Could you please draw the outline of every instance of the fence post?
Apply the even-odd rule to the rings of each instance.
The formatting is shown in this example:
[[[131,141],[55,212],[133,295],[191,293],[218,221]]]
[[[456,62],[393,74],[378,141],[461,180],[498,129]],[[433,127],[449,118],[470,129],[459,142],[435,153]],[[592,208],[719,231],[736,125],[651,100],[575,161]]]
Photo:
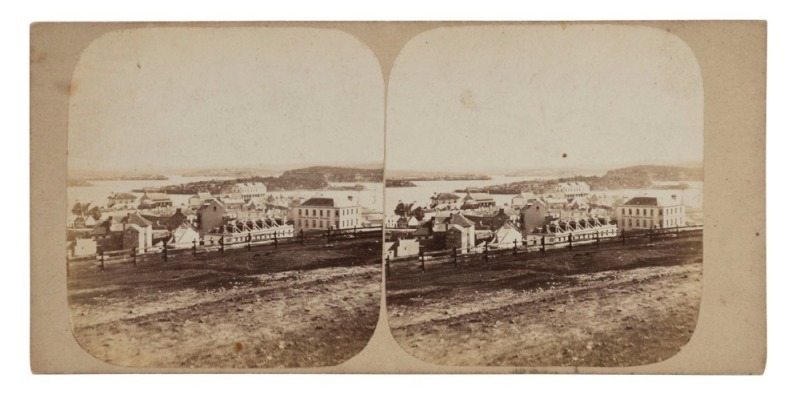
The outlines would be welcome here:
[[[220,250],[221,254],[224,254],[225,249],[224,236],[220,236],[219,245],[220,243]]]
[[[623,244],[624,245],[626,244],[625,229],[622,229],[621,232]]]
[[[133,266],[136,267],[137,265],[137,248],[135,247],[132,248]]]
[[[453,249],[453,255],[454,263],[453,261],[454,267],[457,267],[458,263],[457,256],[457,249],[455,246]]]
[[[487,262],[488,262],[489,254],[488,248],[488,244],[485,244],[484,249],[484,261]]]
[[[332,238],[333,227],[331,225],[328,229],[328,231],[327,238],[328,238],[327,242],[331,244]]]
[[[543,235],[541,239],[541,252],[542,254],[546,254],[546,237]]]
[[[193,257],[196,257],[197,251],[197,239],[193,240],[192,253]]]
[[[596,248],[599,248],[600,246],[600,235],[599,231],[600,230],[596,231]]]
[[[517,241],[518,240],[514,239],[514,244],[513,255],[516,256],[517,254]]]
[[[680,225],[678,225],[680,224],[676,225],[676,238],[680,237]]]
[[[165,260],[165,263],[168,259],[167,245],[166,241],[163,241],[162,244],[163,248],[162,252],[163,256],[162,257],[164,262]]]
[[[304,245],[304,231],[302,228],[300,231],[300,235],[301,245]]]
[[[106,270],[105,269],[104,258],[104,251],[102,247],[100,249],[101,270],[102,271]]]
[[[246,237],[247,243],[247,250],[250,251],[251,249],[251,241],[252,239],[251,232],[248,232],[247,239]]]
[[[424,248],[422,247],[420,247],[419,253],[419,257],[421,265],[422,272],[425,272],[425,263]]]
[[[276,230],[273,234],[274,248],[277,249],[278,247],[278,241],[277,232]]]
[[[573,248],[573,234],[571,231],[568,235],[569,247],[570,252]]]

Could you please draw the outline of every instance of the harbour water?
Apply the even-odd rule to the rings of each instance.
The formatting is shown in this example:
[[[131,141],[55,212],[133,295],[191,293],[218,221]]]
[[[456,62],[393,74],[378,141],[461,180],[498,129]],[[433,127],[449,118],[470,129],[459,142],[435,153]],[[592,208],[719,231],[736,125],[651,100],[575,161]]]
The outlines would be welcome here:
[[[229,177],[186,177],[174,175],[169,175],[166,180],[90,180],[91,186],[72,186],[67,188],[67,213],[77,201],[84,203],[90,202],[100,205],[105,205],[107,199],[112,193],[123,192],[129,192],[138,197],[143,194],[131,190],[139,190],[147,188],[156,188],[171,185],[175,185],[201,181],[234,179]],[[291,196],[299,196],[308,197],[320,195],[325,196],[337,196],[342,197],[353,196],[362,206],[376,210],[380,210],[382,206],[383,192],[382,184],[378,182],[366,182],[360,183],[365,188],[359,191],[353,190],[298,191],[268,191],[268,194]],[[175,207],[186,207],[191,195],[185,194],[169,194]],[[354,183],[331,183],[335,186],[350,186]]]
[[[447,192],[453,192],[458,189],[475,188],[512,183],[522,181],[552,179],[547,177],[536,176],[524,177],[510,177],[502,175],[496,175],[487,180],[453,181],[412,181],[418,186],[386,188],[387,212],[391,212],[400,200],[405,203],[417,202],[424,204],[430,204],[430,198],[436,193]],[[670,198],[673,194],[689,208],[702,210],[703,204],[703,181],[659,181],[653,183],[657,186],[669,186],[684,183],[689,187],[685,189],[674,188],[666,189],[625,189],[602,191],[591,191],[590,195],[594,194],[600,197],[611,197],[630,198],[640,196],[648,196],[664,198]],[[511,201],[515,194],[494,194],[492,195],[498,206],[510,206]],[[463,197],[466,193],[454,193]]]

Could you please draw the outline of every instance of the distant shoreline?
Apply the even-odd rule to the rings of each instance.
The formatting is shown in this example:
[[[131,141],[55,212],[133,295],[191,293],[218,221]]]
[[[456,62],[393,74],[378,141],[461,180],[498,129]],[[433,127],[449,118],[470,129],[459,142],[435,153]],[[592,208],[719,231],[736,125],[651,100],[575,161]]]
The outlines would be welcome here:
[[[169,180],[170,178],[164,175],[142,175],[138,176],[98,176],[86,177],[74,178],[69,180],[70,184],[71,185],[83,182],[96,181],[129,181],[158,180],[160,181],[165,180]]]

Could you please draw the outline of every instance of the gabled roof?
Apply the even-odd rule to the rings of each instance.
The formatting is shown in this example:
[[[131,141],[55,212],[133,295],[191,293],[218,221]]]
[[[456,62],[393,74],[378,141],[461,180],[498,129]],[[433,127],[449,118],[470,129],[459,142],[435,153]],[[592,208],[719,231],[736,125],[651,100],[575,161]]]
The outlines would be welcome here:
[[[152,222],[146,219],[141,215],[137,212],[130,214],[127,216],[128,224],[134,224],[139,226],[144,227],[152,225]]]
[[[115,193],[111,198],[111,199],[116,200],[129,200],[136,199],[136,196],[130,193],[125,192],[121,192],[119,193]]]
[[[412,234],[415,236],[427,236],[431,234],[431,230],[427,227],[429,226],[421,226]]]
[[[499,244],[512,243],[513,241],[512,239],[515,233],[521,235],[521,230],[514,225],[510,223],[506,223],[499,229],[498,229],[492,242],[492,243]]]
[[[454,225],[458,225],[464,227],[470,227],[474,225],[474,222],[473,222],[460,213],[456,213],[451,216],[450,223]]]
[[[141,232],[145,229],[144,228],[136,224],[129,224],[125,227],[125,231],[130,231]]]
[[[167,194],[158,192],[145,192],[143,196],[145,198],[153,201],[170,200],[171,200]]]
[[[463,227],[457,224],[452,224],[447,231],[449,232],[452,231],[457,231],[461,233],[467,232],[465,231],[467,230]]]
[[[446,192],[444,193],[440,193],[432,199],[437,200],[457,200],[461,198],[461,197],[453,193],[450,193]]]
[[[488,193],[470,192],[469,192],[465,198],[466,199],[472,199],[478,201],[492,200],[493,202],[493,198]]]

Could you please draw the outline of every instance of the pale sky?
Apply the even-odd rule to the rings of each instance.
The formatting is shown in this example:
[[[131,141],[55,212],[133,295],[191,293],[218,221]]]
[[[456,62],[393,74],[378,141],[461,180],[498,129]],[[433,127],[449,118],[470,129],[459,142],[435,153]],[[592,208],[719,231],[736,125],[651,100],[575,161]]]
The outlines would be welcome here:
[[[703,90],[700,68],[690,48],[675,35],[658,29],[632,26],[554,25],[550,26],[493,26],[440,28],[417,35],[402,50],[396,61],[389,80],[387,119],[387,170],[414,170],[480,172],[497,169],[618,167],[646,163],[701,162],[703,157]]]
[[[145,28],[112,32],[97,39],[83,52],[73,76],[69,115],[69,168],[81,170],[144,170],[156,168],[187,168],[236,167],[334,162],[341,163],[383,162],[384,152],[384,86],[380,66],[370,49],[352,36],[336,30],[297,28]]]

